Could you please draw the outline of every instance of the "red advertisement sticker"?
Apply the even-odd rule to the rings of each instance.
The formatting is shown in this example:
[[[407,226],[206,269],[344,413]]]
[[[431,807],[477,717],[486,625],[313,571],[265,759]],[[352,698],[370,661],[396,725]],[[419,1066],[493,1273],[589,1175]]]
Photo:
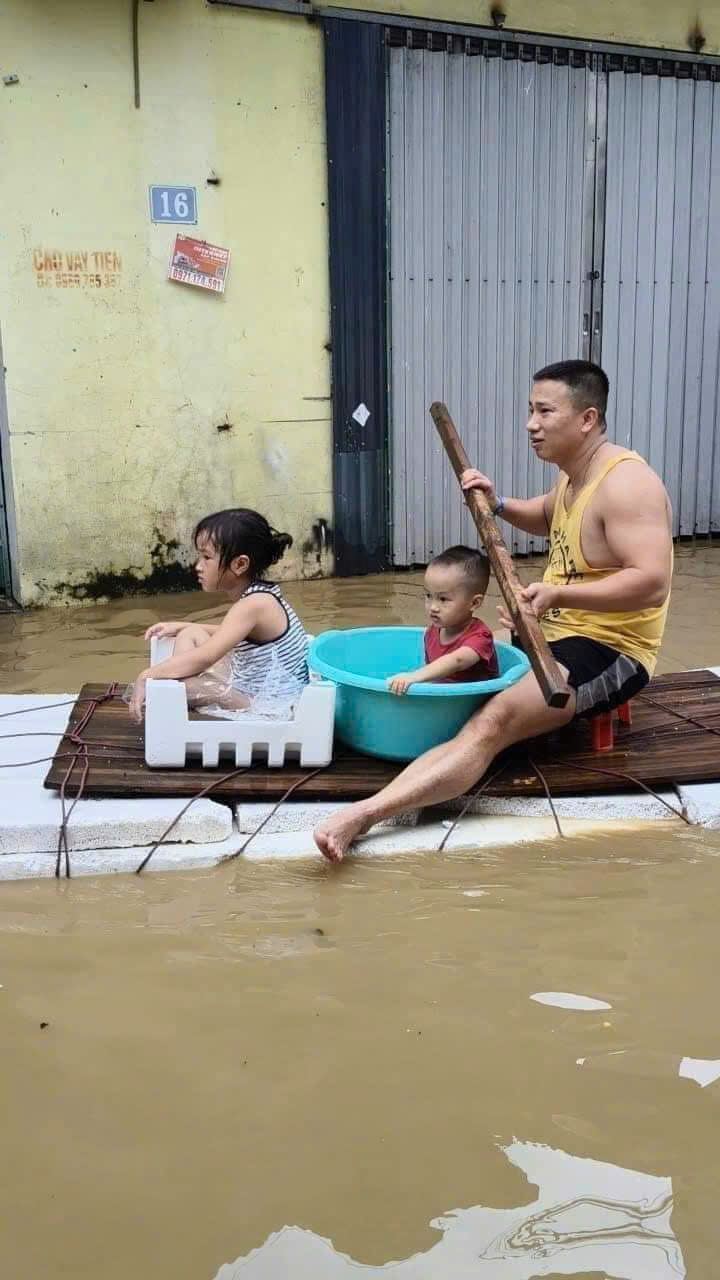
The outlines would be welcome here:
[[[219,293],[224,293],[230,254],[230,250],[186,236],[177,235],[170,265],[169,279],[207,289]]]

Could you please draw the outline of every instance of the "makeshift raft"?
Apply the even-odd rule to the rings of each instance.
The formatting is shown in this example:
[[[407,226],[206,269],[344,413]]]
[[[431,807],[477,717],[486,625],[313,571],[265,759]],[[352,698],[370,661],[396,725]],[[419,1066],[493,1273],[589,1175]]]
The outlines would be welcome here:
[[[561,732],[519,745],[493,764],[490,781],[482,788],[487,795],[513,797],[545,795],[544,779],[553,797],[629,790],[635,781],[655,790],[679,784],[720,780],[720,678],[708,670],[659,675],[632,703],[633,724],[616,729],[614,750],[600,754],[592,752],[589,722],[577,720]],[[281,799],[295,784],[297,800],[349,801],[369,797],[394,778],[402,765],[358,754],[337,743],[332,764],[319,771],[302,770],[296,764],[274,769],[258,764],[219,782],[235,765],[221,761],[217,768],[150,769],[145,765],[142,730],[130,720],[126,704],[118,695],[100,703],[82,728],[81,737],[87,748],[87,759],[67,773],[79,749],[71,737],[87,717],[92,700],[104,697],[107,686],[91,684],[84,686],[70,714],[66,734],[59,745],[43,786],[72,795],[119,797],[191,797],[207,790],[217,775],[218,785],[211,790],[212,799],[227,801]]]

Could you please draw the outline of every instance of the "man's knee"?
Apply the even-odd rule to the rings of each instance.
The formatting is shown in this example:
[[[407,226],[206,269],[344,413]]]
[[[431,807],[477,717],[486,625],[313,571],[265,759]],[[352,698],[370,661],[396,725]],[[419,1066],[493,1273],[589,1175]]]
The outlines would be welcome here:
[[[476,740],[482,740],[491,745],[496,752],[525,739],[559,730],[575,716],[575,699],[574,694],[566,707],[560,710],[547,707],[534,676],[528,675],[513,686],[494,696],[469,722]],[[567,676],[565,669],[561,667],[561,671]]]
[[[515,722],[515,716],[513,703],[506,704],[501,693],[489,700],[472,716],[463,729],[461,733],[477,742],[492,744],[502,741],[505,735],[508,725]]]
[[[467,735],[475,742],[484,744],[498,751],[528,735],[525,729],[532,719],[531,710],[520,684],[493,696],[470,720],[461,732]]]

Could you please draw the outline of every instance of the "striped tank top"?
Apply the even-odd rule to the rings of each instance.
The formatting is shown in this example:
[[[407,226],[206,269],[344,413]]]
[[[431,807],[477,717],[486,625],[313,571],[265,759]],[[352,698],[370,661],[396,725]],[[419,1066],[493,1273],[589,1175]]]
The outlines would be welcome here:
[[[302,683],[308,683],[307,652],[308,639],[303,626],[295,612],[283,597],[279,587],[275,584],[260,580],[248,587],[239,598],[243,599],[252,594],[261,592],[272,595],[282,607],[288,620],[286,630],[275,640],[261,643],[244,640],[234,647],[230,654],[233,686],[241,690],[259,687],[277,662],[291,675]]]

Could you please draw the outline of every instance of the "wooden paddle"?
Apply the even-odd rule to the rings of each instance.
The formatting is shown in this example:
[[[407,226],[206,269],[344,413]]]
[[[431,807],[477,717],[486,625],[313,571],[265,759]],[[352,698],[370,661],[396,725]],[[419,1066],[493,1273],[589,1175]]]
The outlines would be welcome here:
[[[465,493],[465,499],[491,564],[512,620],[514,628],[526,653],[547,704],[552,707],[561,708],[565,706],[571,693],[541,631],[538,620],[531,608],[521,599],[522,584],[517,575],[511,555],[504,542],[485,496],[480,490],[472,489]],[[471,465],[446,406],[440,402],[434,402],[429,410],[458,480]]]

